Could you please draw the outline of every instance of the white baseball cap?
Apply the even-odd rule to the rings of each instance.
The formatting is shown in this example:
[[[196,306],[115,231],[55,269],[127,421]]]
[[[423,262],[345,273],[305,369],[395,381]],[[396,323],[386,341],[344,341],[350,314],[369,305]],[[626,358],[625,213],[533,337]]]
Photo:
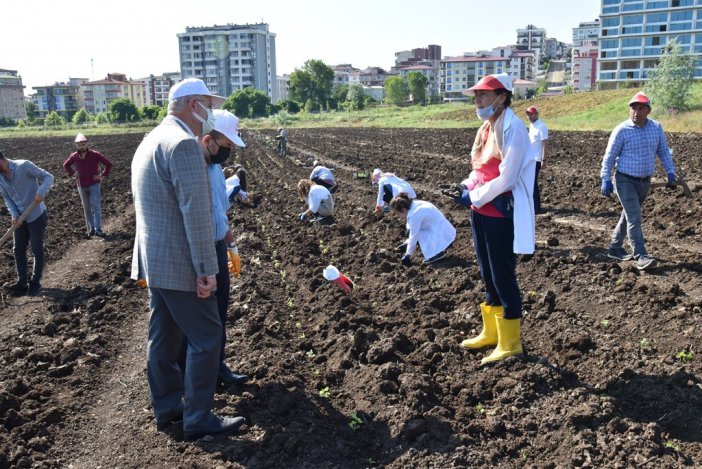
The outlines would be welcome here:
[[[218,109],[213,111],[215,122],[214,130],[221,133],[239,147],[245,147],[246,145],[238,134],[239,124],[239,118],[227,110],[222,110]]]
[[[86,142],[87,142],[87,138],[81,133],[78,133],[75,139],[75,143]]]
[[[371,178],[372,183],[377,183],[380,177],[382,172],[381,171],[379,168],[375,168],[372,173],[372,180]]]
[[[213,107],[218,107],[222,105],[226,98],[221,96],[212,94],[202,80],[195,78],[188,78],[181,81],[172,86],[169,92],[169,101],[173,101],[179,98],[186,96],[200,95],[201,96],[211,96],[212,98]]]
[[[512,76],[506,73],[500,73],[498,74],[493,74],[485,76],[479,80],[475,86],[463,91],[463,93],[470,96],[474,96],[475,91],[479,90],[496,91],[494,90],[504,89],[511,92],[513,91],[513,81]]]

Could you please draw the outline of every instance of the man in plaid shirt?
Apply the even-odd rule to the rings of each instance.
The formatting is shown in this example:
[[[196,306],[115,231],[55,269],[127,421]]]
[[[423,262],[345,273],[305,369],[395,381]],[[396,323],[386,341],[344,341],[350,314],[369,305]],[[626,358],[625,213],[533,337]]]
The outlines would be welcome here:
[[[635,259],[637,267],[641,270],[654,266],[656,261],[648,255],[644,243],[644,238],[641,225],[642,219],[641,208],[650,190],[651,177],[655,172],[655,160],[657,155],[667,174],[669,184],[675,183],[675,168],[665,134],[660,123],[647,117],[651,111],[651,101],[643,92],[639,92],[629,101],[630,119],[618,125],[611,134],[603,160],[600,176],[602,180],[601,191],[602,195],[610,197],[616,185],[616,192],[623,209],[619,221],[614,230],[608,252],[608,257],[619,260]],[[633,256],[628,254],[622,246],[626,235],[633,249]],[[613,186],[612,169],[616,166]]]

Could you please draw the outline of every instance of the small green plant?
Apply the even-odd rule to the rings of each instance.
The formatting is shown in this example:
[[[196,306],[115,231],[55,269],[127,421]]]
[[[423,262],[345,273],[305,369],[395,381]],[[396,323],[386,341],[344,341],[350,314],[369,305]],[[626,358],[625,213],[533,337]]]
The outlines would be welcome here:
[[[624,281],[624,279],[623,278],[619,278],[615,283],[616,286],[620,286]]]
[[[688,363],[692,361],[694,357],[694,353],[691,351],[682,351],[677,354],[676,353],[676,358],[680,360],[680,362],[684,363]]]
[[[481,414],[484,414],[486,410],[482,404],[480,403],[478,403],[475,407],[476,411]]]
[[[288,308],[290,308],[290,309],[294,308],[294,303],[292,298],[289,298],[286,303]]]
[[[305,339],[306,337],[304,332],[300,333],[300,334],[298,338],[301,339]]]
[[[672,440],[666,440],[664,443],[664,447],[670,449],[672,449],[674,452],[679,453],[680,451],[680,446],[677,444]]]
[[[359,416],[357,412],[352,413],[349,418],[348,424],[351,429],[355,431],[359,429],[363,424],[364,423],[363,419]]]
[[[301,328],[302,326],[301,322],[297,321],[295,324],[296,329],[297,328]]]
[[[611,323],[610,320],[606,319],[603,319],[600,324],[605,328],[609,327]]]
[[[318,369],[314,369],[313,371],[313,375],[315,376],[319,376],[320,374],[320,370]]]
[[[281,264],[282,263],[278,260],[275,260],[274,262],[274,266],[276,270],[280,270]]]
[[[306,354],[307,359],[310,360],[314,359],[316,355],[313,349],[310,349]]]
[[[647,338],[642,338],[640,341],[640,347],[642,348],[646,348],[650,347],[650,340]]]
[[[538,295],[536,291],[528,291],[527,294],[531,299],[535,299],[537,296]]]
[[[331,396],[331,392],[329,387],[328,386],[323,388],[319,391],[319,396],[325,398],[330,398]]]

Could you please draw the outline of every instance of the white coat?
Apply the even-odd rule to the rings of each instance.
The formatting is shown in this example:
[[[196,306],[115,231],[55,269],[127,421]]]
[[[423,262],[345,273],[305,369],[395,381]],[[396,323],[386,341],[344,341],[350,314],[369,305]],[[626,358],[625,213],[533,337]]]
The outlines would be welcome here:
[[[535,162],[531,148],[528,132],[524,124],[514,113],[510,108],[506,108],[505,112],[502,132],[502,147],[498,146],[503,157],[502,161],[499,166],[500,176],[482,185],[478,185],[469,192],[472,205],[479,208],[490,202],[499,195],[511,190],[514,198],[514,236],[513,251],[517,254],[533,254],[535,249],[535,215],[533,201],[533,194],[535,171]]]
[[[394,175],[390,176],[383,176],[378,181],[378,195],[376,205],[382,207],[384,204],[383,197],[384,195],[383,186],[390,184],[392,188],[393,197],[397,196],[399,193],[403,192],[407,193],[410,199],[416,199],[416,193],[408,182]]]
[[[420,200],[414,200],[411,205],[407,213],[407,221],[406,226],[409,231],[409,237],[407,241],[406,254],[411,255],[414,253],[418,242],[425,258],[430,258],[445,250],[455,239],[456,235],[456,231],[452,224],[448,221],[438,208],[429,202]]]

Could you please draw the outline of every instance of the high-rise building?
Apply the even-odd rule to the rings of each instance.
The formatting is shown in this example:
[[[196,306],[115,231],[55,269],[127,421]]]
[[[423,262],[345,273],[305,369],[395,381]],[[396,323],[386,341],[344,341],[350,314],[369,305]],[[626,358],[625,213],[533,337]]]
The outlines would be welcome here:
[[[69,78],[69,82],[59,82],[49,85],[32,87],[35,91],[31,98],[37,107],[37,117],[44,118],[50,113],[54,111],[65,118],[69,118],[84,106],[84,98],[81,89],[81,85],[89,81],[87,78]]]
[[[598,18],[590,22],[581,22],[578,27],[574,28],[573,27],[572,46],[574,50],[584,42],[598,41],[600,29],[600,23]]]
[[[151,75],[148,77],[135,80],[144,83],[145,87],[145,96],[144,101],[147,106],[153,105],[162,106],[168,102],[168,97],[170,89],[172,86],[180,81],[180,72],[170,72],[157,76]]]
[[[276,75],[276,59],[275,34],[270,32],[268,23],[255,24],[239,25],[230,24],[205,27],[186,27],[186,32],[178,34],[181,74],[182,78],[196,77],[204,80],[212,93],[227,96],[239,89],[253,87],[267,94],[275,104],[279,98],[279,92]]]
[[[26,118],[26,112],[22,80],[16,70],[0,69],[0,118],[17,119],[22,119]]]
[[[702,79],[702,0],[601,0],[598,75],[600,89],[616,88],[623,84],[639,86],[645,82],[648,72],[658,64],[664,48],[672,39],[676,39],[683,51],[694,54],[699,58],[695,72],[695,79]]]
[[[523,51],[530,50],[534,51],[537,65],[540,63],[542,57],[544,44],[546,37],[546,30],[543,28],[538,28],[535,26],[530,24],[525,28],[517,29],[517,40],[516,47],[518,51]]]
[[[122,98],[126,98],[133,102],[137,107],[142,107],[146,104],[144,99],[145,91],[145,86],[143,82],[128,80],[125,74],[111,73],[105,79],[81,84],[84,98],[84,106],[87,111],[95,115],[99,113],[108,111],[110,102],[116,99]]]

